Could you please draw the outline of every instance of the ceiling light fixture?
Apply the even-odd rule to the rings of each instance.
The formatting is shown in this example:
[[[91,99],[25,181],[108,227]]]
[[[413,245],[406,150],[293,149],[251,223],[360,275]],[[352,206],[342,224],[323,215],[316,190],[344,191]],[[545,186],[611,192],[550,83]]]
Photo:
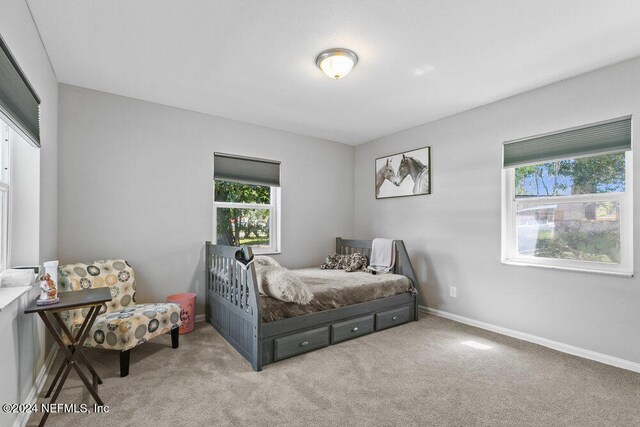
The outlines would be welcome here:
[[[323,51],[316,57],[316,65],[330,78],[337,80],[347,75],[354,68],[358,61],[358,56],[353,51],[342,48],[334,48]]]

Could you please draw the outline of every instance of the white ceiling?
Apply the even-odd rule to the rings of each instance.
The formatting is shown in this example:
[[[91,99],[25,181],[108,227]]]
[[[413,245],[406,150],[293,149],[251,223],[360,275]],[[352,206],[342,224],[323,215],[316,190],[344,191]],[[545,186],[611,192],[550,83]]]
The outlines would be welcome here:
[[[640,55],[640,1],[636,0],[361,0],[244,0],[121,0],[99,1],[56,0],[27,0],[58,78],[61,82],[351,144],[358,144],[616,62]],[[348,77],[338,81],[330,80],[315,67],[315,57],[321,50],[334,47],[347,47],[359,54],[360,62]]]

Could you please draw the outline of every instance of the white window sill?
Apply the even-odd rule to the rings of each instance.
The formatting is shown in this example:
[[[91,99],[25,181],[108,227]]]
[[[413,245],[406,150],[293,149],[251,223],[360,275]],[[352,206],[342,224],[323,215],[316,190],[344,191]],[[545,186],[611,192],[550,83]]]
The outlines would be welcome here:
[[[586,268],[552,265],[541,264],[533,263],[522,261],[506,260],[502,260],[502,263],[506,265],[534,267],[550,269],[578,272],[598,274],[618,276],[621,277],[634,277],[633,272],[615,271]]]
[[[281,255],[281,251],[272,251],[258,252],[254,250],[253,253],[255,255]]]
[[[0,312],[16,300],[33,288],[33,286],[28,286],[4,287],[0,287]]]

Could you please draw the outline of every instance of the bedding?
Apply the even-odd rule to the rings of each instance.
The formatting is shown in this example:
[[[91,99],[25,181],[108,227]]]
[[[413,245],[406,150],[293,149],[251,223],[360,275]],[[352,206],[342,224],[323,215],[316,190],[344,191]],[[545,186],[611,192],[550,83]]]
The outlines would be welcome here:
[[[281,266],[274,258],[267,256],[261,255],[258,255],[254,256],[254,263],[258,266],[272,266],[281,267]]]
[[[307,286],[296,273],[283,267],[272,258],[265,256],[259,256],[254,259],[255,265],[255,269],[258,287],[261,295],[267,295],[281,301],[297,304],[306,305],[315,297]]]
[[[372,245],[370,265],[368,266],[367,270],[373,273],[388,273],[392,270],[395,263],[395,244],[393,240],[389,239],[376,238],[372,240]]]
[[[403,293],[412,291],[412,283],[406,276],[394,274],[374,275],[360,271],[347,273],[342,270],[309,268],[305,269],[292,270],[307,286],[314,298],[308,305],[301,305],[283,301],[264,295],[260,296],[263,322],[270,322],[332,309],[392,296]]]

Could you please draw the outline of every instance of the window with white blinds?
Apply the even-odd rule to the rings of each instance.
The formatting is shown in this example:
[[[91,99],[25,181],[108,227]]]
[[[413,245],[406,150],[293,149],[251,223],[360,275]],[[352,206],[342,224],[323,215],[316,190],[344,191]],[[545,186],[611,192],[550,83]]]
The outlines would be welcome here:
[[[214,241],[218,244],[233,246],[251,246],[256,253],[276,253],[280,251],[280,161],[218,153],[214,153],[214,204],[213,208],[214,230]]]
[[[504,263],[529,265],[627,275],[633,275],[632,208],[632,119],[628,116],[503,143],[503,218],[502,259]]]

